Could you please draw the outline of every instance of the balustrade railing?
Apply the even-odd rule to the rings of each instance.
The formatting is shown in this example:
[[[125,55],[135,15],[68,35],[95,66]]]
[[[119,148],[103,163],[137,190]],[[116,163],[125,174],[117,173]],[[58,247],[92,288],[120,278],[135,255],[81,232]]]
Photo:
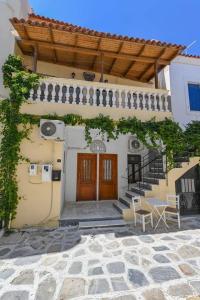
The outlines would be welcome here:
[[[116,85],[105,83],[95,83],[72,80],[58,80],[52,79],[43,79],[38,87],[31,91],[29,99],[32,102],[61,103],[94,106],[104,107],[123,108],[139,110],[153,111],[158,112],[171,112],[171,99],[167,90],[158,90],[151,88],[136,87]]]

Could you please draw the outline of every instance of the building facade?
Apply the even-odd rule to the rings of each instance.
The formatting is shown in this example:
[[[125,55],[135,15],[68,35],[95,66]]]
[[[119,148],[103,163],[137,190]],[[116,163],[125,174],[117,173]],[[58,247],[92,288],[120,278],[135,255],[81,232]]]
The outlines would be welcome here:
[[[108,116],[117,121],[121,118],[135,117],[142,121],[154,119],[158,121],[173,117],[172,110],[176,111],[171,100],[171,89],[169,80],[165,87],[159,73],[162,69],[166,73],[167,67],[180,53],[185,47],[156,41],[136,39],[103,33],[32,14],[25,14],[24,19],[20,19],[21,15],[11,16],[12,27],[15,33],[14,52],[22,57],[24,65],[29,69],[42,75],[39,87],[31,92],[29,101],[22,106],[21,112],[38,116],[51,115],[63,116],[69,114],[75,114],[88,119],[96,117],[100,114]],[[49,224],[56,225],[65,220],[63,214],[68,208],[68,204],[92,201],[98,202],[105,201],[112,201],[115,208],[126,219],[132,218],[131,201],[132,196],[137,195],[144,197],[158,197],[162,199],[169,193],[176,193],[176,181],[186,172],[198,164],[199,158],[183,158],[180,164],[166,175],[165,164],[165,158],[156,153],[152,153],[133,136],[129,134],[119,136],[118,140],[109,140],[106,136],[102,136],[98,130],[91,130],[92,143],[88,146],[85,136],[85,128],[81,126],[65,126],[60,122],[53,120],[44,120],[44,125],[34,127],[29,140],[23,140],[21,147],[22,155],[28,158],[30,163],[24,162],[19,164],[17,173],[19,185],[19,192],[22,198],[18,206],[16,218],[12,223],[12,227],[20,227]],[[59,134],[63,137],[57,139]],[[50,136],[55,134],[55,139]]]

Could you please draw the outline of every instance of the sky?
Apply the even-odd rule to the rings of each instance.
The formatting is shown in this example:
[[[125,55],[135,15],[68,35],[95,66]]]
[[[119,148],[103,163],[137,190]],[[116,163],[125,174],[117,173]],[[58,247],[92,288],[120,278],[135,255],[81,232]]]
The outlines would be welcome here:
[[[200,0],[100,0],[102,1],[94,0],[29,0],[34,13],[63,21],[77,25],[86,27],[100,31],[141,38],[159,40],[183,45],[187,46],[192,45],[185,51],[190,54],[200,55]]]

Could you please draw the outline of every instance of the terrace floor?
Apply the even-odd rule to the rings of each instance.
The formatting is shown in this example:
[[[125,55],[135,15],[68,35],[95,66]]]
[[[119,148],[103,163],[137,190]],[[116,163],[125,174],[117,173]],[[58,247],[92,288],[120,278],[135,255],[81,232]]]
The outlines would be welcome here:
[[[170,224],[170,232],[162,228],[155,232],[150,229],[146,234],[142,233],[140,226],[136,229],[131,226],[101,230],[97,229],[82,231],[72,227],[47,230],[34,230],[14,232],[0,239],[0,300],[67,300],[71,299],[82,300],[92,300],[96,299],[103,300],[113,299],[118,300],[133,300],[137,299],[152,300],[179,299],[187,299],[200,295],[200,216],[182,219],[182,228],[179,232],[174,224]]]

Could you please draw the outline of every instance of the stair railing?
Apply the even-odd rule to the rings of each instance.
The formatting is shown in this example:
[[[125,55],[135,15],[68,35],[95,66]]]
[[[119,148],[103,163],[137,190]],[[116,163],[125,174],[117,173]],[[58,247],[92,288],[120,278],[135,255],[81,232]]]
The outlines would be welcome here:
[[[130,187],[132,183],[130,182],[130,178],[134,178],[136,174],[140,173],[141,180],[136,182],[140,190],[142,187],[141,182],[143,185],[143,180],[146,174],[150,172],[152,168],[155,171],[151,174],[153,175],[154,174],[156,176],[152,177],[151,176],[152,180],[155,180],[157,178],[157,174],[159,174],[159,169],[162,169],[162,173],[166,174],[167,166],[167,160],[162,158],[166,155],[165,154],[164,152],[160,153],[154,152],[155,151],[151,152],[150,152],[144,156],[143,156],[141,164],[139,168],[132,173],[127,175],[128,183],[128,190],[130,190]],[[158,161],[158,159],[162,159],[161,166],[161,168],[157,167]]]

